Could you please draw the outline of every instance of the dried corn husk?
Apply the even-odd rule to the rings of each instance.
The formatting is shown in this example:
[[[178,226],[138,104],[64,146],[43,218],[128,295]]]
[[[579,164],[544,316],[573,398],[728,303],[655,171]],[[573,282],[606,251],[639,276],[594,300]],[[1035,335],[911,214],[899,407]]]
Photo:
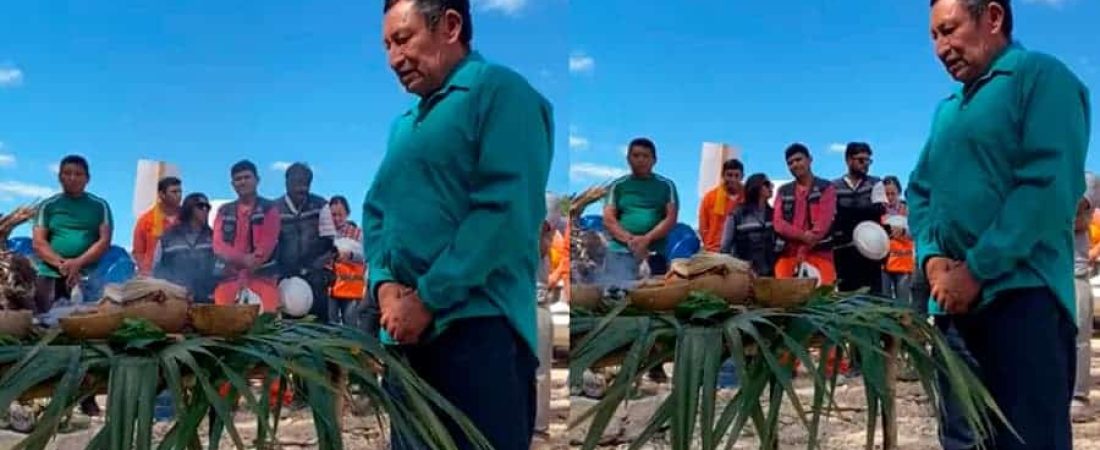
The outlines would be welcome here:
[[[100,311],[108,311],[120,309],[126,317],[146,319],[168,333],[179,333],[187,326],[190,301],[186,288],[160,279],[142,277],[130,281],[118,287],[112,288],[109,292],[105,288],[105,301],[100,304]]]
[[[744,304],[751,298],[753,274],[750,264],[726,254],[704,252],[687,259],[677,259],[671,263],[669,272],[665,277],[670,280],[684,280],[689,282],[693,291],[702,291],[709,292],[720,297],[733,304]]]

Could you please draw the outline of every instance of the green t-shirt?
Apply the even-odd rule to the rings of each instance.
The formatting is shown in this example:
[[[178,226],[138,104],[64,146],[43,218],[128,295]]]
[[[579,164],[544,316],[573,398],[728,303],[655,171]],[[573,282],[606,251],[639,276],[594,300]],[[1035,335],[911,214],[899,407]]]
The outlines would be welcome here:
[[[34,227],[46,229],[50,246],[61,258],[73,258],[78,257],[88,250],[100,237],[100,226],[104,224],[113,228],[113,220],[110,208],[106,201],[92,194],[86,193],[78,197],[71,197],[64,194],[58,194],[48,199],[40,206]],[[60,273],[54,268],[39,260],[37,266],[39,275],[50,277],[60,277]],[[95,268],[96,262],[85,267],[85,272]]]
[[[607,203],[616,208],[620,224],[627,232],[637,235],[645,234],[654,228],[666,217],[668,203],[678,204],[678,194],[674,183],[669,179],[653,173],[650,177],[637,177],[629,174],[614,181],[608,190]],[[667,246],[666,239],[663,238],[652,242],[649,250],[664,254]],[[630,248],[624,243],[613,240],[609,246],[612,251],[621,252],[628,252]]]

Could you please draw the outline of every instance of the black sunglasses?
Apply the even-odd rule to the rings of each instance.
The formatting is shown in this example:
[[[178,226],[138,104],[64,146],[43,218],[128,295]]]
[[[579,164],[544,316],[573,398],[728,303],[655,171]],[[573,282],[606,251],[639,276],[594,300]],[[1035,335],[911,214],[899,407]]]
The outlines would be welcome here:
[[[210,210],[211,206],[209,203],[199,203],[194,206],[197,208],[205,210]]]

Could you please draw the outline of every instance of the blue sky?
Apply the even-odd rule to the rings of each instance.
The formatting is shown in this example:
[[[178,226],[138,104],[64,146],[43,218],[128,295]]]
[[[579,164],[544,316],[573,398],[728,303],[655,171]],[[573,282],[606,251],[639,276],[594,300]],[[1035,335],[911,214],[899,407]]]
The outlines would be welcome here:
[[[875,150],[872,174],[908,176],[926,136],[934,105],[955,87],[933,55],[928,29],[928,1],[837,1],[757,2],[702,0],[691,2],[640,2],[625,0],[574,2],[569,10],[572,82],[570,90],[571,190],[578,190],[626,169],[624,147],[633,136],[651,136],[660,151],[656,170],[678,182],[681,196],[680,220],[695,225],[697,213],[697,180],[701,146],[704,141],[726,142],[740,148],[749,173],[765,172],[773,179],[789,179],[781,151],[796,140],[808,144],[815,157],[815,173],[832,179],[844,173],[843,154],[830,149],[851,140],[867,140]],[[1081,0],[1015,1],[1016,37],[1027,47],[1053,54],[1067,63],[1093,90],[1093,104],[1100,86],[1100,42],[1095,35],[1095,20],[1100,17],[1100,2]],[[1087,167],[1100,171],[1100,158],[1091,151]],[[1100,130],[1100,120],[1094,105],[1093,130]]]
[[[382,156],[389,124],[414,99],[403,92],[386,64],[381,42],[381,1],[240,2],[204,1],[188,2],[88,1],[47,1],[9,2],[0,18],[0,144],[0,212],[56,190],[56,162],[67,153],[84,154],[92,164],[91,191],[108,199],[116,213],[115,243],[128,248],[134,219],[130,210],[138,158],[167,160],[180,166],[187,191],[202,191],[214,198],[231,198],[228,169],[234,161],[248,157],[261,168],[261,194],[277,198],[284,190],[280,166],[297,160],[308,162],[315,170],[314,190],[322,195],[346,194],[353,206],[353,218],[362,213],[358,207]],[[568,53],[566,0],[474,0],[475,47],[490,59],[517,69],[555,104],[558,143],[549,189],[563,192],[568,186]],[[28,226],[14,234],[29,235]]]

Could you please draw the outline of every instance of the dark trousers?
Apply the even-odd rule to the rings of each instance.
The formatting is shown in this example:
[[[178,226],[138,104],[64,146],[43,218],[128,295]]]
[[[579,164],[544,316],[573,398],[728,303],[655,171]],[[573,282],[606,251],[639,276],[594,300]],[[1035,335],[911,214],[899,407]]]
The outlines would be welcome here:
[[[463,319],[454,323],[438,337],[427,343],[399,348],[415,372],[458,409],[463,412],[497,450],[530,450],[536,412],[536,372],[538,361],[531,349],[503,317]],[[396,450],[420,450],[430,448],[406,436],[391,434],[392,448]],[[473,448],[453,422],[443,418],[448,430],[460,449]],[[386,379],[386,389],[400,399],[401,387]]]
[[[853,245],[833,250],[834,263],[838,281],[838,290],[846,292],[854,291],[864,288],[869,288],[872,294],[882,294],[883,290],[882,269],[882,262],[865,258]]]
[[[1069,413],[1074,381],[1075,355],[1075,326],[1052,292],[1046,288],[1030,288],[1007,291],[1001,294],[988,307],[970,314],[936,317],[936,324],[941,330],[958,332],[959,341],[972,358],[970,363],[1012,426],[1025,442],[1021,442],[994,418],[993,436],[984,443],[987,449],[1033,449],[1070,450],[1072,446],[1072,431]],[[968,430],[960,421],[957,407],[949,402],[942,418],[943,447],[947,450],[976,448],[965,441]]]
[[[34,305],[24,305],[27,309],[31,309],[36,314],[44,314],[49,312],[54,302],[61,298],[69,296],[71,290],[68,286],[65,278],[55,278],[42,276],[38,276],[36,280],[34,301]],[[99,415],[100,410],[96,402],[95,397],[89,397],[79,404],[81,411],[87,415],[92,416]]]

